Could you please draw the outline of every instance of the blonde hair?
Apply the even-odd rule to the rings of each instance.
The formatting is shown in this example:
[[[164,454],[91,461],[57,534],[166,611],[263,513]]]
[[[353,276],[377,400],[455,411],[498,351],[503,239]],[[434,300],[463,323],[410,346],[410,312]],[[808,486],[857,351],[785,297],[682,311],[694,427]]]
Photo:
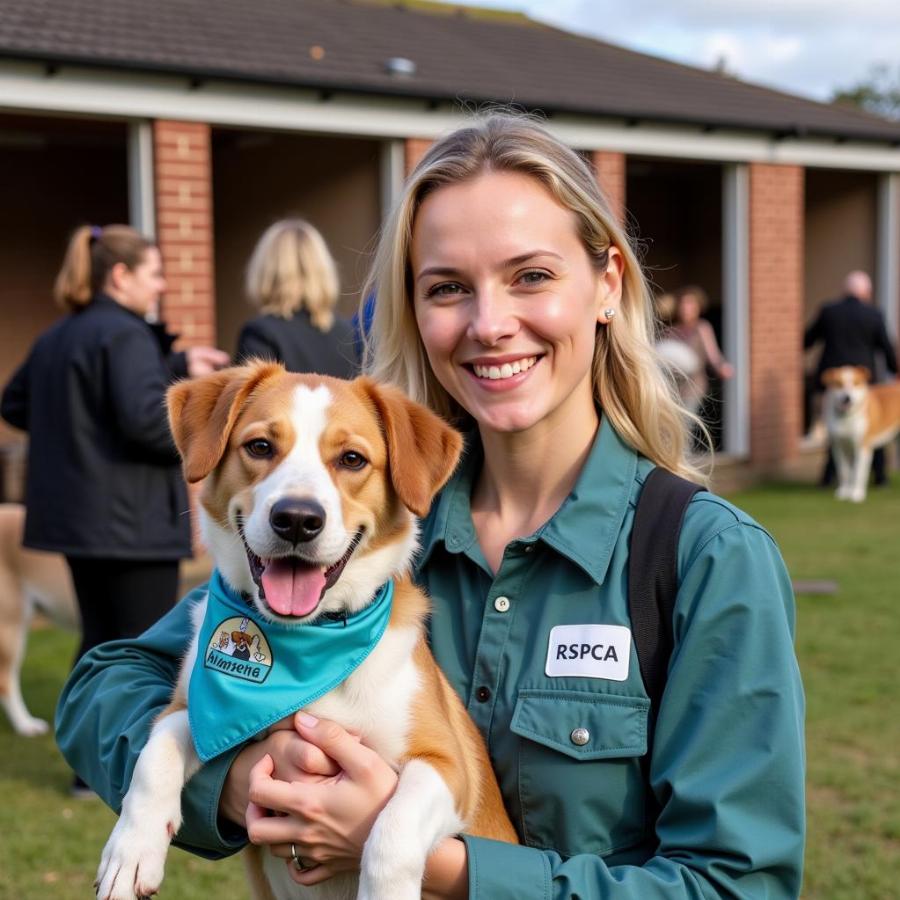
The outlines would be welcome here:
[[[110,225],[105,227],[91,226],[81,226],[71,235],[62,266],[56,278],[53,291],[54,298],[58,305],[71,311],[79,309],[90,303],[94,295],[103,289],[112,267],[121,263],[132,271],[143,262],[147,250],[156,246],[154,242],[138,233],[135,229],[125,225]]]
[[[494,113],[456,130],[432,146],[410,174],[401,197],[384,228],[363,297],[377,296],[372,328],[365,341],[365,366],[375,378],[397,384],[413,398],[454,422],[466,421],[467,415],[439,383],[430,368],[416,323],[412,302],[409,256],[415,216],[425,197],[441,187],[463,182],[487,171],[524,173],[537,179],[557,202],[575,214],[582,243],[599,272],[606,269],[611,245],[619,249],[624,261],[621,309],[610,324],[597,329],[593,365],[594,397],[620,436],[637,451],[664,468],[701,483],[708,478],[686,459],[688,425],[698,420],[679,403],[673,382],[654,349],[655,327],[651,296],[639,262],[599,187],[594,172],[584,160],[532,120],[520,115]]]
[[[286,318],[303,309],[309,313],[312,324],[321,331],[328,332],[334,323],[334,308],[337,303],[339,288],[336,266],[320,233],[310,224],[300,219],[285,219],[271,225],[261,236],[248,263],[246,275],[246,292],[251,303],[263,312]]]

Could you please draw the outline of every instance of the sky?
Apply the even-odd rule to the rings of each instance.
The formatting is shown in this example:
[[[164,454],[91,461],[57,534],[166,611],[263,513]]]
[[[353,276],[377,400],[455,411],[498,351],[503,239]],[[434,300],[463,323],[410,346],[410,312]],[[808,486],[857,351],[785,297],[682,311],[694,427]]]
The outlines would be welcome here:
[[[866,78],[874,64],[888,64],[894,73],[900,71],[900,0],[763,0],[578,0],[453,0],[456,4],[517,10],[548,23],[634,49],[692,65],[711,67],[723,62],[727,72],[743,79],[821,100],[829,100],[836,89],[851,86]]]

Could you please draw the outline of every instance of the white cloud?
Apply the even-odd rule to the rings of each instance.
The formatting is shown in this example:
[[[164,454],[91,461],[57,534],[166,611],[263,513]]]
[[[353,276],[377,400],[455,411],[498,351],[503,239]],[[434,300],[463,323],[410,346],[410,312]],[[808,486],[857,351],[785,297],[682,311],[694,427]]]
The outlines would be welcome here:
[[[626,4],[613,0],[471,0],[471,5],[523,10],[534,18],[652,54],[703,67],[712,67],[723,59],[728,71],[742,78],[826,100],[836,88],[847,86],[865,77],[874,64],[886,63],[895,68],[900,62],[900,3],[895,0],[859,0],[851,6],[844,0],[681,0],[631,0]]]

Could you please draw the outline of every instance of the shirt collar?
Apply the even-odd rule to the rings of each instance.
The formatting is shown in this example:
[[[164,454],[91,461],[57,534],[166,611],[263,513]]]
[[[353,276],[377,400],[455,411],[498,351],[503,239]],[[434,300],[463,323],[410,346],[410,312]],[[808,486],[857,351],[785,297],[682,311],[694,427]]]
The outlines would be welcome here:
[[[631,498],[638,466],[638,454],[623,441],[606,417],[601,417],[601,423],[588,457],[572,491],[552,518],[532,535],[522,540],[527,543],[540,540],[579,566],[598,584],[602,583]],[[427,562],[438,542],[443,542],[449,553],[466,552],[477,539],[472,521],[470,503],[472,485],[481,467],[482,451],[477,434],[473,434],[467,442],[465,454],[453,477],[437,498],[422,528],[422,547],[415,566],[419,569]]]

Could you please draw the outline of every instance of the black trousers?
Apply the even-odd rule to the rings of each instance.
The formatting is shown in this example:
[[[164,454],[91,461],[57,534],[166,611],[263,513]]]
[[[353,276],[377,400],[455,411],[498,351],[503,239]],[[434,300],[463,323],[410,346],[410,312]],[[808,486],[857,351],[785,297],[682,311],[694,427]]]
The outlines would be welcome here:
[[[73,579],[82,621],[82,641],[76,657],[76,662],[89,650],[105,641],[138,636],[171,609],[177,600],[179,565],[178,560],[148,561],[66,557]]]

